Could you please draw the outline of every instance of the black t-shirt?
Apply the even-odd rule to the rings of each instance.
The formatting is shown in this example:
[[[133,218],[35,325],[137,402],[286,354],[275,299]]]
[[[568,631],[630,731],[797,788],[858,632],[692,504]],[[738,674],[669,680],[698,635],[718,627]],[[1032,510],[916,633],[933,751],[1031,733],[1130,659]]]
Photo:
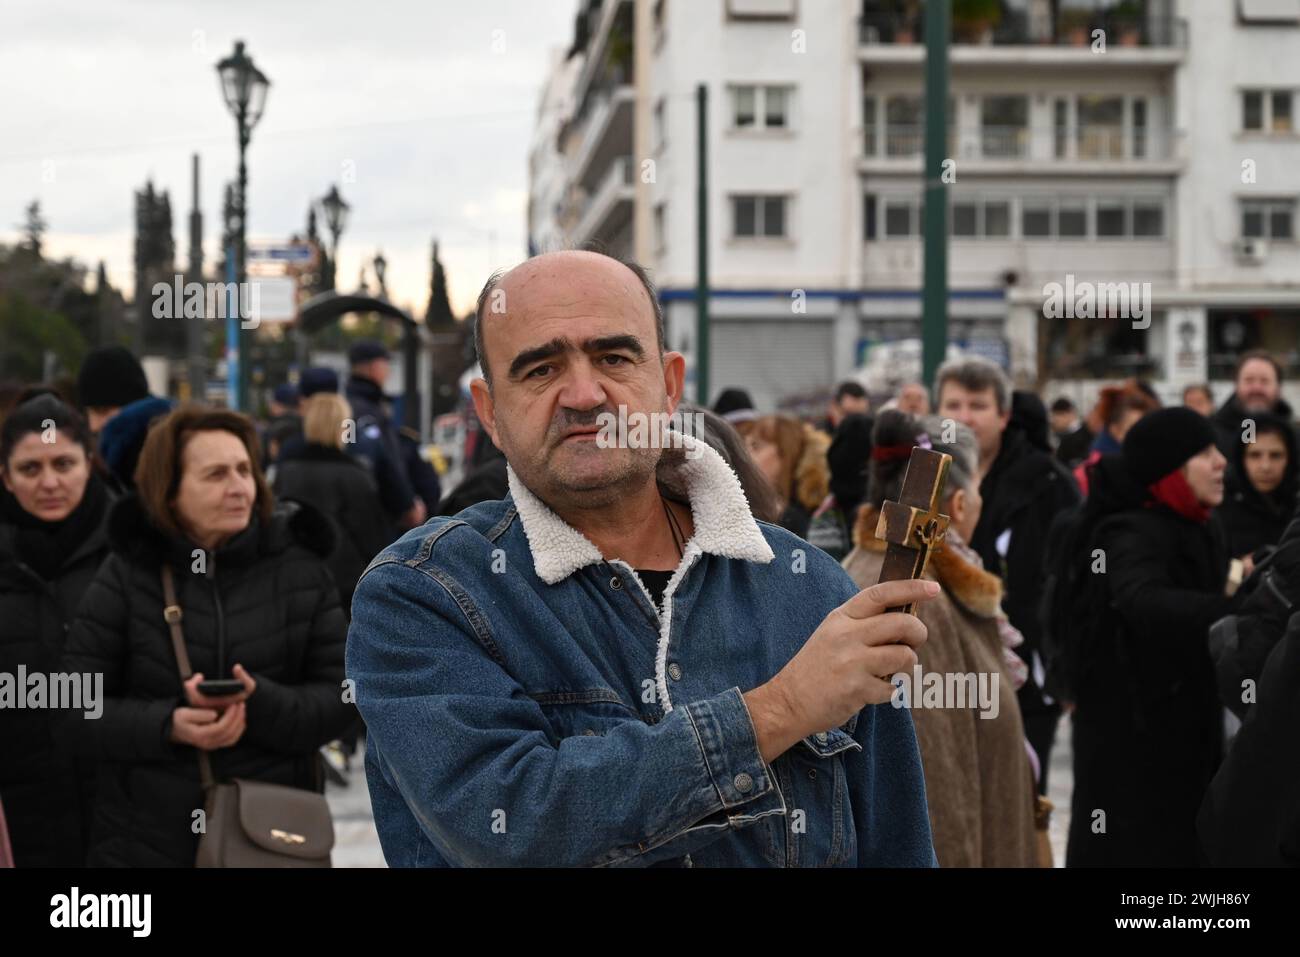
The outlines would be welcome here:
[[[661,607],[664,593],[674,571],[644,570],[637,569],[636,573],[650,593],[656,607]]]

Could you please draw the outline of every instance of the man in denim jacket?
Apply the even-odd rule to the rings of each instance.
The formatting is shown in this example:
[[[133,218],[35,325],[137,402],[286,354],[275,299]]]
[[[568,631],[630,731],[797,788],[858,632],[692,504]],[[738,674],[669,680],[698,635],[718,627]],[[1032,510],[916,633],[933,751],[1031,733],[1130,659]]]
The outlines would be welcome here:
[[[677,449],[630,429],[617,448],[597,436],[606,414],[672,413],[681,397],[685,364],[681,354],[663,351],[663,319],[643,270],[596,253],[566,252],[538,256],[490,280],[480,297],[474,334],[484,376],[471,387],[478,417],[508,459],[510,495],[412,530],[374,559],[356,589],[346,665],[368,732],[366,767],[377,827],[387,861],[394,866],[552,865],[839,866],[932,866],[934,862],[920,759],[909,712],[891,707],[889,675],[912,670],[925,629],[914,617],[883,611],[936,593],[933,582],[894,582],[860,592],[835,561],[779,527],[754,521],[735,475],[712,448],[685,436]]]

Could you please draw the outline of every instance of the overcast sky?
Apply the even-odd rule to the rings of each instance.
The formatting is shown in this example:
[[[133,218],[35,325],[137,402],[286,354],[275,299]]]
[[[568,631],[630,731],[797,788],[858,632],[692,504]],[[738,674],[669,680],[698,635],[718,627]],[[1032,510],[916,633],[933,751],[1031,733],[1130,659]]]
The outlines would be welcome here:
[[[0,243],[16,242],[26,204],[38,197],[48,225],[46,255],[77,258],[91,266],[104,259],[112,284],[132,294],[133,191],[150,179],[171,196],[178,265],[187,260],[191,152],[200,154],[206,263],[218,255],[222,185],[237,175],[236,127],[220,93],[215,65],[239,38],[271,83],[266,112],[253,134],[249,155],[249,240],[279,240],[304,229],[309,203],[336,182],[353,211],[340,245],[339,287],[355,288],[361,265],[382,248],[391,298],[423,312],[427,296],[430,240],[437,234],[456,312],[465,311],[490,269],[524,257],[528,146],[551,48],[570,43],[576,0],[97,0],[0,0]]]

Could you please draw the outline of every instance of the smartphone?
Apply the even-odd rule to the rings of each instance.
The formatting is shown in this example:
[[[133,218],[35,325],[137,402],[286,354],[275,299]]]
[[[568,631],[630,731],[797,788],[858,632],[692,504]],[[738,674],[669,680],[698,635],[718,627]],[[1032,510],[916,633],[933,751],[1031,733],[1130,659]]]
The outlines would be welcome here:
[[[200,694],[209,697],[216,697],[227,696],[241,693],[244,689],[244,683],[237,679],[221,679],[217,680],[205,680],[198,683],[197,688]]]

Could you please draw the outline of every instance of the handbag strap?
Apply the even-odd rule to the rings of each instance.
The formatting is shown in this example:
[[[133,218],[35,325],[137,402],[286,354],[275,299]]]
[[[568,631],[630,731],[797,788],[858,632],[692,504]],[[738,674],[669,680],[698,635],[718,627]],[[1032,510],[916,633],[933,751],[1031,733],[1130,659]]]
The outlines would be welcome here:
[[[161,575],[164,600],[163,616],[168,625],[182,684],[194,675],[184,640],[181,624],[183,613],[177,599],[173,570],[169,564],[164,563],[161,569]],[[214,784],[214,777],[209,756],[202,748],[196,748],[199,762],[201,786],[206,790]]]

